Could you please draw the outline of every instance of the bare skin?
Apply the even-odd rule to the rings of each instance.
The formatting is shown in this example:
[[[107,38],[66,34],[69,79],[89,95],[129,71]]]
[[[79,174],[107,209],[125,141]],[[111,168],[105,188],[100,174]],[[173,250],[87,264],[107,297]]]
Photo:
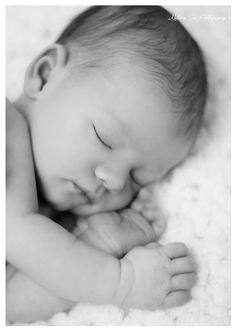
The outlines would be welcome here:
[[[144,245],[158,239],[161,235],[165,228],[165,222],[163,217],[161,218],[159,211],[150,204],[150,199],[151,191],[146,188],[141,191],[131,208],[125,210],[120,213],[110,212],[93,215],[78,221],[78,225],[74,232],[78,238],[99,249],[103,250],[112,255],[121,258],[133,248],[139,245]],[[10,264],[7,269],[7,315],[9,321],[30,322],[37,320],[50,318],[54,313],[70,310],[76,303],[57,297],[34,282],[24,274]],[[159,264],[160,270],[159,274],[160,278],[165,277],[168,285],[165,292],[161,293],[160,289],[156,290],[160,292],[159,299],[159,308],[165,308],[186,303],[190,298],[190,290],[196,281],[195,264],[187,249],[183,244],[175,243],[162,246],[154,243],[148,245],[158,247],[157,254],[157,260]],[[140,209],[144,212],[139,214]],[[155,222],[155,232],[153,228]]]
[[[135,296],[135,300],[130,301],[129,298],[123,303],[123,307],[134,307],[151,310],[160,309],[164,309],[185,304],[191,299],[190,291],[196,281],[195,264],[185,245],[181,243],[172,243],[163,246],[153,243],[146,246],[137,248],[132,251],[133,256],[130,256],[131,260],[143,254],[143,259],[147,258],[145,250],[155,248],[153,257],[159,267],[159,275],[161,282],[162,292],[159,287],[152,290],[157,294],[158,302],[152,303],[152,305],[145,303],[140,304]],[[44,320],[49,318],[55,313],[63,311],[68,311],[76,304],[74,302],[57,297],[35,283],[24,274],[16,270],[13,266],[8,266],[8,272],[13,274],[7,283],[7,317],[9,322],[31,322],[39,320]],[[126,260],[129,261],[129,253]],[[163,291],[163,279],[165,280]]]
[[[74,234],[84,241],[95,247],[103,250],[116,257],[121,258],[133,248],[137,246],[144,245],[154,241],[157,241],[165,230],[166,224],[164,217],[160,213],[158,209],[153,205],[148,205],[148,203],[151,199],[151,193],[147,186],[147,188],[141,190],[137,198],[130,208],[126,208],[119,212],[107,212],[101,213],[84,218],[79,218],[77,224]]]
[[[9,262],[22,272],[11,270],[7,285],[7,318],[11,321],[30,321],[48,317],[54,312],[66,309],[76,302],[85,301],[101,304],[111,304],[146,309],[154,309],[184,304],[190,297],[189,291],[195,280],[195,267],[185,245],[177,243],[161,246],[156,243],[150,228],[155,224],[147,220],[138,211],[125,210],[141,188],[155,181],[160,181],[169,171],[186,157],[193,143],[178,133],[178,117],[171,101],[162,88],[145,76],[139,66],[124,61],[107,72],[100,71],[88,76],[72,71],[67,50],[63,45],[53,44],[33,61],[26,74],[24,91],[15,105],[7,104],[7,258]],[[55,209],[63,212],[70,211],[80,217],[89,217],[87,230],[79,233],[77,238],[51,219],[40,212],[35,175],[36,170],[45,197]],[[123,210],[120,215],[115,214],[116,210]]]

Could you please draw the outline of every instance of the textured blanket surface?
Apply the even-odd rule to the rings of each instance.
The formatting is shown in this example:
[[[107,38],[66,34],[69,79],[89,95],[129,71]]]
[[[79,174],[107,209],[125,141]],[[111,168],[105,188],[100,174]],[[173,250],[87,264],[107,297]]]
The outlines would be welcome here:
[[[31,325],[230,325],[230,319],[230,7],[219,7],[173,6],[169,8],[191,32],[204,51],[208,68],[209,78],[209,98],[203,127],[193,151],[183,165],[175,170],[169,180],[157,185],[152,202],[158,204],[168,220],[168,227],[161,240],[162,244],[173,241],[181,241],[187,244],[193,253],[198,263],[198,282],[193,291],[193,300],[184,306],[164,311],[157,311],[153,312],[131,309],[125,312],[117,307],[109,306],[98,306],[81,303],[77,304],[70,312],[57,314],[47,321],[39,321]],[[10,99],[14,99],[21,91],[25,70],[32,58],[46,46],[53,41],[67,21],[79,11],[82,7],[37,7],[8,7],[6,12],[7,18],[7,51],[6,56],[7,84],[7,94]]]

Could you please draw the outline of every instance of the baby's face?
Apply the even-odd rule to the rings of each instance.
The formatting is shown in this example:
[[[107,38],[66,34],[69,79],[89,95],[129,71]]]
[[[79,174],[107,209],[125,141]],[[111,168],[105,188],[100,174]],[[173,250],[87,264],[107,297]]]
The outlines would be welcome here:
[[[173,107],[169,99],[158,86],[145,79],[143,73],[135,67],[123,65],[111,71],[73,78],[67,78],[67,70],[61,70],[49,80],[30,110],[30,124],[32,136],[32,143],[36,166],[44,192],[48,200],[59,210],[70,210],[79,215],[87,215],[103,211],[120,209],[129,203],[141,187],[153,181],[161,180],[167,172],[182,160],[188,152],[192,144],[176,134],[177,120]]]

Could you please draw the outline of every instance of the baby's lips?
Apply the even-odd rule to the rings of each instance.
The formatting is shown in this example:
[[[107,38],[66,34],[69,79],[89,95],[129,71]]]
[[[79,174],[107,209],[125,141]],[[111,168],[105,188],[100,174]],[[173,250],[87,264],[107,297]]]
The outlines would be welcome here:
[[[94,200],[101,198],[101,196],[106,192],[106,188],[105,190],[104,186],[100,185],[95,191],[94,193],[90,193],[90,191],[88,194],[91,199]]]

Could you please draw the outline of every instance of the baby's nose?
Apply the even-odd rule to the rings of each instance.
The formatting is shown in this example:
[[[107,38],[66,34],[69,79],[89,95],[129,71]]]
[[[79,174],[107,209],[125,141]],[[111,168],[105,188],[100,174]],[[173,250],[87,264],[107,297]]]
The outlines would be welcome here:
[[[126,184],[127,180],[127,172],[123,171],[114,170],[112,171],[107,168],[103,167],[97,167],[95,171],[95,173],[96,177],[100,180],[105,188],[110,192],[114,194],[118,193],[123,190]]]

